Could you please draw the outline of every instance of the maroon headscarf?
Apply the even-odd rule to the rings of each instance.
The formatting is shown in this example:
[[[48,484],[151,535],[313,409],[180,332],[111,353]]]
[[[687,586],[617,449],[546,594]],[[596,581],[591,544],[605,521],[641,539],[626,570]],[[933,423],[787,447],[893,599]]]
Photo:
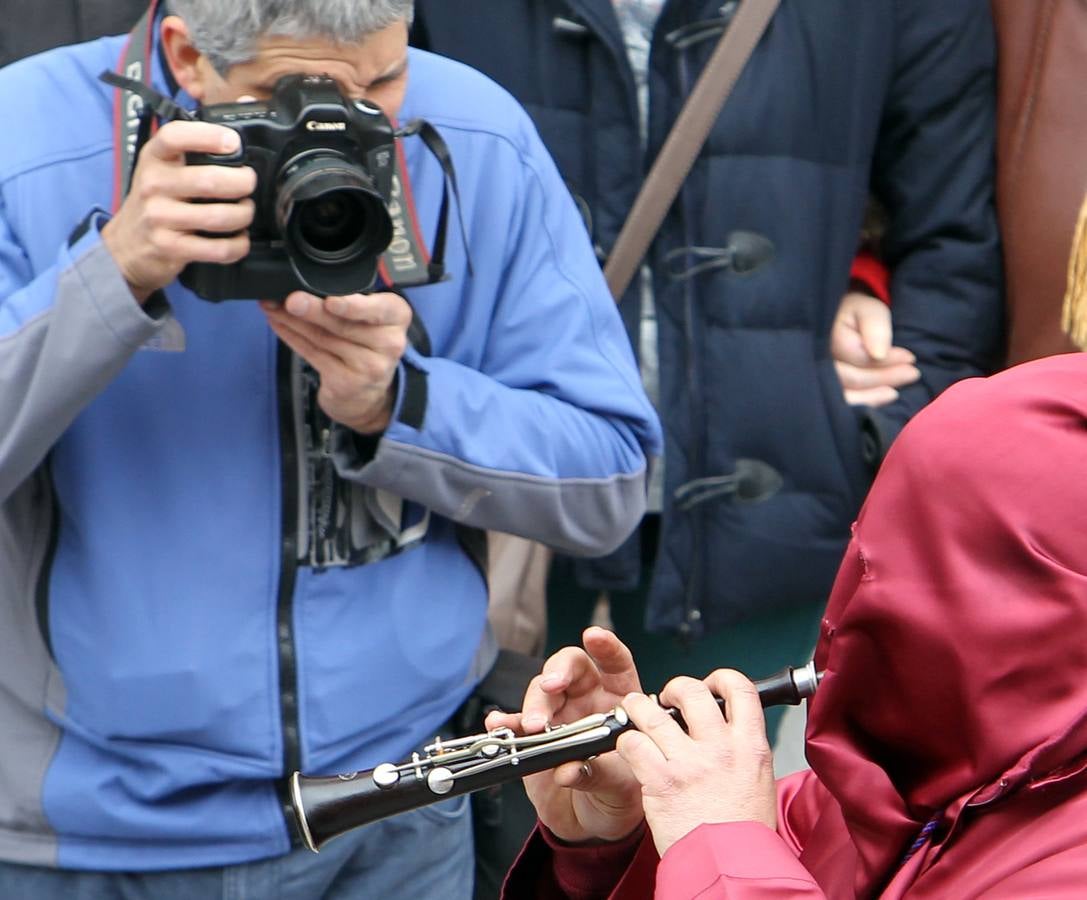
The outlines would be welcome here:
[[[894,876],[910,844],[936,814],[953,836],[965,808],[982,815],[984,804],[1007,798],[1032,783],[1083,768],[1087,752],[1087,354],[1071,354],[1021,366],[991,378],[961,382],[914,419],[893,446],[863,508],[829,603],[815,660],[828,673],[810,708],[807,755],[815,772],[838,801],[856,853],[838,854],[830,865],[853,868],[858,896],[876,895]],[[840,882],[843,871],[822,874]]]

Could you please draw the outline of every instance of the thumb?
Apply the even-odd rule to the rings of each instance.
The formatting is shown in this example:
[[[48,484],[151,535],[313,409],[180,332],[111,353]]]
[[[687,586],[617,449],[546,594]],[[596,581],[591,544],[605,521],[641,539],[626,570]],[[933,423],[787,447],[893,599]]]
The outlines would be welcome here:
[[[629,767],[617,753],[608,753],[587,761],[579,761],[564,763],[553,770],[553,778],[556,785],[566,788],[591,793],[595,793],[607,798],[625,797],[630,794],[633,784],[633,777]]]
[[[892,346],[893,332],[890,310],[883,302],[875,298],[867,298],[867,302],[857,308],[857,323],[862,345],[871,359],[880,362],[885,360]]]

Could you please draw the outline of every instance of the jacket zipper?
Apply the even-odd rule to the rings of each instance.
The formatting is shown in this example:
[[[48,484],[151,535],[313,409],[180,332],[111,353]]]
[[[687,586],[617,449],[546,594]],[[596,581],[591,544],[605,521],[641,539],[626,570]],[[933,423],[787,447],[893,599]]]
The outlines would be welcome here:
[[[278,784],[278,794],[292,844],[300,844],[295,815],[289,793],[289,779],[292,773],[301,769],[297,659],[293,625],[293,600],[298,568],[298,522],[299,488],[298,481],[299,451],[294,426],[293,354],[286,346],[279,345],[277,352],[277,396],[281,461],[281,559],[276,612],[276,633],[279,679],[279,695],[283,757],[283,777]]]

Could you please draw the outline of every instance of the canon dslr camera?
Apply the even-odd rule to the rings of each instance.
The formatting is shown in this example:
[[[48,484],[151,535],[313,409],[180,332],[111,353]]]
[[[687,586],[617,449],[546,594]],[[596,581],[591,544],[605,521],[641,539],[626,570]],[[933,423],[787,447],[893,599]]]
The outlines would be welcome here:
[[[181,282],[203,298],[215,301],[239,298],[280,300],[299,289],[323,296],[350,294],[370,289],[375,280],[380,257],[393,238],[393,225],[387,205],[391,194],[395,162],[394,129],[381,110],[369,103],[345,98],[334,81],[324,76],[290,75],[278,80],[269,103],[217,104],[201,109],[198,119],[231,127],[241,136],[241,149],[233,155],[190,154],[186,162],[194,165],[251,166],[257,174],[255,218],[249,230],[251,250],[245,259],[230,265],[191,263],[182,273]]]

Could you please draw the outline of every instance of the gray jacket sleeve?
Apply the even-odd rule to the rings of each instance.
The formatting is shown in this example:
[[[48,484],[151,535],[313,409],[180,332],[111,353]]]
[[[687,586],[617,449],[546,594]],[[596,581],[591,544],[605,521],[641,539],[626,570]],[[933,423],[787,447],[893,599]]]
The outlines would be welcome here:
[[[0,502],[6,500],[42,462],[53,445],[81,410],[113,379],[139,347],[152,338],[169,322],[162,308],[146,311],[137,304],[93,226],[72,246],[63,248],[52,266],[35,273],[4,221],[0,218],[0,386]]]

